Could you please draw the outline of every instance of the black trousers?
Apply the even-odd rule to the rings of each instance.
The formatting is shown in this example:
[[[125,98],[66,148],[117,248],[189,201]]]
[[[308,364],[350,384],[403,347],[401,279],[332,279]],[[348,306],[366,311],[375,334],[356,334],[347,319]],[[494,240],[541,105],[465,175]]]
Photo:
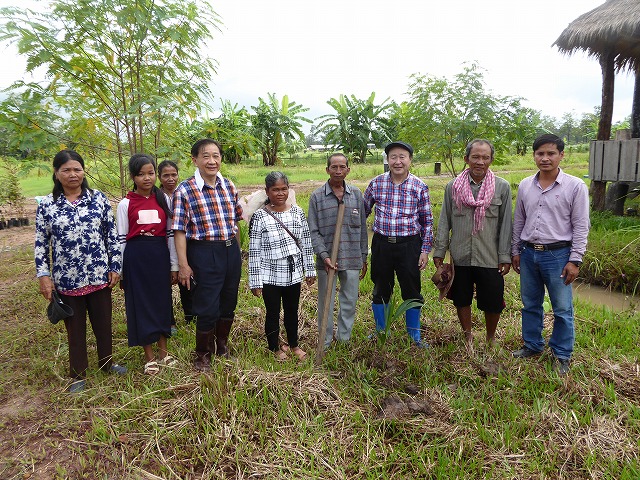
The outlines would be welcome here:
[[[241,273],[241,254],[238,240],[234,238],[229,246],[222,242],[198,241],[187,241],[187,256],[189,264],[193,271],[196,284],[192,289],[192,314],[197,316],[197,330],[208,331],[214,328],[219,318],[233,319],[238,297],[238,292]]]
[[[424,300],[421,291],[420,271],[418,265],[422,245],[422,241],[419,235],[408,237],[400,237],[400,243],[390,243],[382,235],[374,234],[371,247],[371,279],[374,284],[372,300],[374,304],[388,303],[393,292],[395,280],[394,275],[397,277],[403,300],[413,299]]]
[[[109,371],[112,363],[112,290],[107,287],[86,295],[74,296],[60,295],[62,301],[73,309],[75,315],[64,320],[68,338],[69,348],[69,376],[74,379],[81,379],[85,377],[88,366],[88,359],[86,335],[86,317],[88,313],[92,329],[95,336],[98,356],[98,366],[105,371]]]
[[[293,285],[284,287],[265,284],[262,290],[262,295],[266,310],[265,323],[265,333],[267,338],[268,346],[271,351],[276,351],[279,347],[279,334],[280,330],[279,325],[281,304],[284,314],[283,322],[287,335],[287,341],[290,347],[294,348],[298,346],[298,311],[301,288],[301,282]]]

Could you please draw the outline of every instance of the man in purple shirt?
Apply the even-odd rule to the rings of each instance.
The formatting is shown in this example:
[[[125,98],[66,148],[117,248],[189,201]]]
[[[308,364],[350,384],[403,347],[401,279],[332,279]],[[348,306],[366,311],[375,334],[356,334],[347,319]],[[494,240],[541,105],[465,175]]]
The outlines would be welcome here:
[[[409,173],[413,152],[411,145],[403,142],[392,142],[384,148],[388,158],[390,171],[373,178],[364,193],[364,202],[365,212],[368,217],[375,204],[375,211],[371,249],[371,279],[374,284],[372,306],[377,331],[386,330],[385,305],[389,303],[394,287],[394,272],[398,279],[403,300],[414,299],[422,303],[420,273],[427,266],[429,253],[433,243],[431,204],[427,185],[417,177]],[[426,343],[421,342],[420,323],[420,308],[408,309],[405,315],[407,332],[418,347],[428,347]]]
[[[519,185],[514,215],[512,245],[512,265],[514,270],[521,275],[522,329],[523,347],[513,352],[515,358],[527,358],[541,354],[546,343],[542,336],[544,311],[543,306],[545,285],[549,294],[554,315],[553,331],[548,342],[554,356],[556,369],[562,377],[568,373],[575,337],[571,284],[577,276],[586,249],[588,232],[590,227],[588,189],[581,179],[564,173],[558,166],[564,155],[564,141],[555,135],[545,133],[533,142],[534,159],[539,170],[538,174],[525,178]]]

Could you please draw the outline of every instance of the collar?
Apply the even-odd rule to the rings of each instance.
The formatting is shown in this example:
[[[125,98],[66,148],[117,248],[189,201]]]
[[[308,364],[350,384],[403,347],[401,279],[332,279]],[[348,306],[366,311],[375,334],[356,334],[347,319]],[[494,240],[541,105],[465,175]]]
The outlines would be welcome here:
[[[195,180],[197,188],[202,191],[205,185],[205,182],[200,173],[199,169],[196,168],[194,175]],[[220,183],[221,185],[223,178],[220,172],[219,171],[216,175],[216,184]]]
[[[554,182],[555,183],[562,184],[567,174],[563,172],[563,171],[559,166],[559,172]],[[539,178],[540,172],[538,171],[534,176],[535,183],[539,185]]]
[[[325,184],[325,195],[328,195],[333,194],[333,190],[328,180]],[[345,193],[346,194],[351,194],[351,186],[347,183],[344,180],[343,182]]]

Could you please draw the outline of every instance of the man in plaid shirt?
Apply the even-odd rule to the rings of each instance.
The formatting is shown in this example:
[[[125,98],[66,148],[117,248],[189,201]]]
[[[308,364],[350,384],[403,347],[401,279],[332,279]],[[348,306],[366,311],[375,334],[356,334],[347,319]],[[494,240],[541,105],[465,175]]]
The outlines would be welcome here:
[[[197,370],[206,371],[210,369],[211,354],[229,358],[228,339],[236,308],[241,271],[241,256],[240,247],[236,236],[237,222],[241,219],[242,209],[238,202],[238,194],[234,184],[219,173],[222,156],[222,148],[218,142],[210,139],[202,139],[195,143],[191,150],[192,158],[197,168],[193,177],[182,182],[175,190],[173,200],[173,227],[179,266],[178,281],[193,291],[193,314],[197,316],[196,331],[196,344],[194,366]]]
[[[398,141],[391,143],[385,147],[390,170],[374,178],[370,183],[364,193],[365,211],[368,217],[375,204],[375,212],[373,230],[374,234],[371,249],[371,278],[374,284],[372,307],[377,332],[386,328],[384,305],[388,304],[394,288],[394,272],[398,280],[403,300],[414,299],[422,302],[420,272],[426,268],[433,242],[431,205],[427,185],[409,172],[414,149],[407,143]],[[405,315],[407,332],[418,347],[428,347],[426,343],[421,342],[420,325],[420,308],[408,309]]]

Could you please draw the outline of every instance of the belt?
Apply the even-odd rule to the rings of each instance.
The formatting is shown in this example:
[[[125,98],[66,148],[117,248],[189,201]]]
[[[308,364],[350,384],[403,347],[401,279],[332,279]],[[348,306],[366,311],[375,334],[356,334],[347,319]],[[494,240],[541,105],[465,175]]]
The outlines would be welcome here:
[[[419,235],[401,236],[388,236],[382,235],[378,233],[373,234],[377,236],[383,241],[393,244],[398,244],[408,242],[420,237]]]
[[[234,244],[237,237],[233,236],[228,239],[224,240],[198,240],[192,239],[188,241],[191,242],[203,244],[224,245],[228,247]]]
[[[528,242],[524,242],[525,245],[537,251],[542,251],[553,250],[561,248],[569,247],[573,244],[568,241],[561,241],[548,244],[536,244]]]

